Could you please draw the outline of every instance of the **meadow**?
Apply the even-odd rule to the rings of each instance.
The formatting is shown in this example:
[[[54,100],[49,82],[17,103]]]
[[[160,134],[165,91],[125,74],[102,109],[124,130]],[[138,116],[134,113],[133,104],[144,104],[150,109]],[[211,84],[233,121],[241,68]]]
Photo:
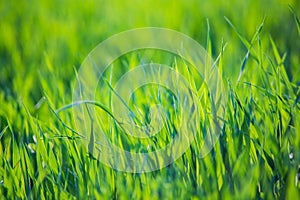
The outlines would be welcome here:
[[[172,1],[145,0],[121,1],[117,0],[105,1],[72,1],[68,0],[56,1],[43,0],[21,1],[0,1],[0,199],[203,199],[297,199],[300,195],[300,30],[300,1],[295,0],[229,1],[223,0],[201,1],[192,0]],[[221,119],[220,135],[211,151],[204,157],[200,156],[200,145],[209,126],[203,113],[199,113],[200,120],[194,140],[183,155],[166,167],[148,173],[129,173],[120,171],[105,165],[91,153],[90,147],[83,144],[79,133],[76,128],[76,118],[72,113],[75,107],[72,103],[77,74],[84,60],[94,47],[112,35],[128,30],[143,27],[158,27],[172,29],[191,37],[206,49],[207,53],[214,60],[224,88],[219,94],[226,99],[225,112]],[[123,149],[138,152],[156,151],[167,144],[172,134],[176,134],[177,112],[172,106],[176,100],[170,91],[152,85],[137,90],[133,99],[129,105],[144,123],[149,123],[149,108],[145,105],[158,102],[163,104],[168,117],[168,126],[155,136],[144,140],[137,140],[126,135],[117,124],[110,111],[111,107],[105,108],[98,104],[81,104],[83,108],[97,107],[97,116],[111,141]],[[177,58],[164,52],[139,51],[126,54],[116,61],[113,68],[118,76],[142,61],[149,62],[153,59],[171,66],[176,70],[183,71],[186,65]],[[198,102],[204,105],[209,97],[209,92],[199,77],[189,82],[203,98]],[[112,99],[108,96],[103,97],[103,90],[97,90],[95,96],[110,105]],[[185,77],[189,77],[191,72],[187,72]],[[90,126],[94,125],[90,122],[86,122]]]

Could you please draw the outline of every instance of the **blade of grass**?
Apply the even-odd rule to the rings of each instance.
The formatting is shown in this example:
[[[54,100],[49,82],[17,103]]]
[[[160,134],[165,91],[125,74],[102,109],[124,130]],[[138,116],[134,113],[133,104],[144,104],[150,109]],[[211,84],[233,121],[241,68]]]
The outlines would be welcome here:
[[[300,21],[295,11],[291,5],[289,5],[289,8],[292,13],[294,17],[298,32],[299,37],[300,35]]]

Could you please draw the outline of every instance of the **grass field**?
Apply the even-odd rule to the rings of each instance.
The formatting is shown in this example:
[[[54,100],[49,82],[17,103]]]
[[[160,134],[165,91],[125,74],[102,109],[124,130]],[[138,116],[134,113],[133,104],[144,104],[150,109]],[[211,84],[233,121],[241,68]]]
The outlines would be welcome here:
[[[229,1],[223,0],[201,1],[188,0],[184,1],[117,1],[72,1],[68,0],[56,1],[13,1],[0,1],[0,199],[130,199],[296,199],[300,197],[300,23],[300,1],[296,0]],[[200,114],[199,130],[196,134],[194,141],[183,155],[167,167],[148,173],[127,173],[113,169],[103,164],[91,154],[89,147],[84,146],[76,130],[72,108],[63,107],[72,103],[74,85],[77,73],[85,58],[95,46],[109,37],[122,31],[143,27],[159,27],[173,29],[189,36],[205,47],[208,53],[216,62],[220,80],[225,88],[220,94],[226,98],[226,110],[221,119],[224,123],[220,130],[220,136],[214,147],[207,156],[201,159],[199,147],[208,128],[204,115]],[[103,121],[103,128],[112,142],[124,149],[143,152],[149,150],[154,151],[165,145],[176,129],[177,112],[172,109],[171,102],[176,101],[168,90],[162,90],[159,94],[156,85],[137,90],[134,98],[129,106],[142,114],[138,116],[145,123],[149,122],[148,98],[165,106],[165,111],[169,114],[168,123],[170,128],[166,128],[157,135],[146,140],[135,140],[127,136],[116,124],[114,118],[109,117],[108,113],[98,108],[98,118]],[[114,63],[115,74],[120,74],[141,62],[140,55],[151,55],[151,58],[170,65],[177,70],[185,64],[162,52],[146,52],[140,51],[125,55]],[[189,82],[202,96],[200,103],[205,103],[209,97],[207,87],[195,87],[200,81],[196,79]],[[110,104],[110,98],[103,97],[103,91],[98,90],[97,97]],[[160,95],[165,96],[161,102]],[[58,113],[54,111],[64,108]]]

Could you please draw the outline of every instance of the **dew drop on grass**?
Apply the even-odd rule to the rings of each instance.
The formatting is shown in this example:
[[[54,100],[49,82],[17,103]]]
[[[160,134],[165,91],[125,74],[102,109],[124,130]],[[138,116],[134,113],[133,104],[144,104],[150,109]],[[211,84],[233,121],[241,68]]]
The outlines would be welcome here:
[[[289,155],[289,159],[292,160],[293,160],[294,156],[293,153],[290,153]]]

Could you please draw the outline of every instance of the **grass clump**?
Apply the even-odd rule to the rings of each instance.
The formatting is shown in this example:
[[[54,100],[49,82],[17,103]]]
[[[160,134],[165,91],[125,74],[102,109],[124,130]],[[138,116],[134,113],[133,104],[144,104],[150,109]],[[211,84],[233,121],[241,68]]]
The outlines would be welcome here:
[[[0,199],[53,198],[57,199],[90,198],[94,199],[109,198],[161,199],[180,198],[194,198],[291,199],[300,196],[300,122],[299,23],[299,2],[295,0],[286,2],[276,1],[234,1],[230,7],[227,1],[217,0],[202,3],[190,0],[178,2],[164,1],[126,3],[114,0],[109,3],[89,1],[74,3],[70,1],[54,2],[45,0],[33,3],[11,1],[0,3],[0,166]],[[91,49],[110,35],[129,29],[145,26],[154,26],[170,28],[185,33],[206,46],[206,50],[217,62],[217,66],[226,89],[224,93],[227,101],[224,123],[218,141],[210,153],[202,159],[199,158],[199,146],[202,140],[200,133],[183,156],[167,167],[151,173],[133,174],[116,171],[102,164],[90,154],[80,141],[82,136],[76,132],[72,114],[72,107],[63,110],[57,114],[56,110],[71,103],[73,84],[82,61]],[[115,125],[107,114],[99,109],[100,118],[108,119],[108,123],[103,125],[112,135],[112,141],[126,148],[136,144],[136,151],[144,151],[148,143],[136,143],[115,130]],[[138,97],[143,95],[156,97],[152,101],[158,102],[158,88],[154,86],[138,90],[131,106],[140,105],[134,112],[140,112],[140,117],[147,123],[147,102]],[[124,65],[130,67],[132,63],[140,63],[139,52],[122,57],[115,65]],[[152,145],[152,150],[165,145],[163,136],[157,136]],[[168,59],[164,56],[153,56],[176,66],[184,65],[172,57]],[[167,108],[173,99],[171,95],[163,100]],[[164,133],[174,132],[174,124],[170,123]],[[204,130],[205,120],[198,126]],[[203,88],[203,97],[208,95]],[[170,115],[177,116],[169,109]],[[164,94],[170,93],[165,89]]]

